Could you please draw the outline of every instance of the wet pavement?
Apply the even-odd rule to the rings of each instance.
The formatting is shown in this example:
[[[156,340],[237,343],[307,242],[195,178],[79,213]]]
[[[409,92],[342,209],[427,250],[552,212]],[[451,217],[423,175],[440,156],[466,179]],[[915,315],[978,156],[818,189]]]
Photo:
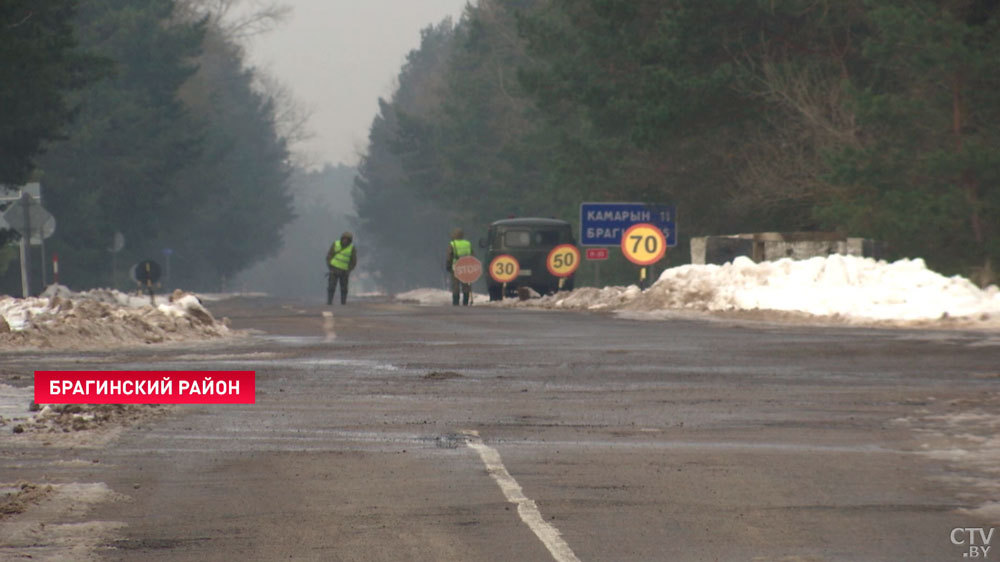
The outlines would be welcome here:
[[[267,299],[232,299],[210,304],[212,312],[255,334],[239,339],[88,353],[15,352],[0,359],[5,385],[26,386],[34,369],[233,369],[257,371],[257,404],[184,406],[128,429],[103,446],[4,446],[0,482],[103,483],[122,497],[66,518],[65,523],[93,521],[121,523],[88,554],[97,560],[357,560],[454,561],[960,560],[968,549],[951,543],[954,528],[1000,526],[986,506],[1000,498],[990,469],[943,453],[958,450],[987,459],[997,451],[970,441],[956,420],[973,419],[996,420],[1000,346],[995,334],[784,325],[713,318],[656,322],[620,319],[610,315],[489,308],[423,307],[380,300],[355,301],[344,307]]]

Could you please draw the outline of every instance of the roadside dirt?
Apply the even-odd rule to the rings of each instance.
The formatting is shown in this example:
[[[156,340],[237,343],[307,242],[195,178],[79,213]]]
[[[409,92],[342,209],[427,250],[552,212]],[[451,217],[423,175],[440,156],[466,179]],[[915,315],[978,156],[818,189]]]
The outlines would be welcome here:
[[[0,427],[10,426],[10,430],[15,434],[31,433],[40,434],[66,433],[93,430],[105,430],[110,428],[133,425],[138,422],[151,419],[164,414],[168,408],[161,405],[93,404],[66,404],[64,405],[47,405],[40,408],[36,405],[31,406],[38,412],[22,421],[0,419]]]
[[[53,489],[51,485],[40,485],[33,483],[21,481],[17,483],[12,489],[8,489],[0,498],[0,520],[12,516],[22,513],[27,510],[29,506],[38,504],[52,493]]]

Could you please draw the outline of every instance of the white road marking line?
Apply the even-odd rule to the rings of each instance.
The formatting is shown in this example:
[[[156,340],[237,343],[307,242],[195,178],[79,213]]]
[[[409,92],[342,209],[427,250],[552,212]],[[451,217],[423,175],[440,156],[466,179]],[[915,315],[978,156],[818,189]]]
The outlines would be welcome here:
[[[323,311],[322,315],[324,319],[323,328],[326,334],[326,341],[331,341],[337,338],[334,329],[334,317],[332,312],[328,311]]]
[[[535,533],[557,562],[581,562],[562,537],[560,532],[556,527],[545,521],[534,500],[527,498],[519,484],[506,469],[497,450],[484,444],[476,431],[467,430],[462,433],[468,437],[466,445],[478,453],[488,472],[498,485],[508,501],[516,505],[518,513],[524,523]]]

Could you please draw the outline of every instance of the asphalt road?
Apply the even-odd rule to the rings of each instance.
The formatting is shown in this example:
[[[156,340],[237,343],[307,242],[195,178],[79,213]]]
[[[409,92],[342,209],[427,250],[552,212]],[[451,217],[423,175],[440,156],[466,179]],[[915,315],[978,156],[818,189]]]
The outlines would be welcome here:
[[[125,525],[94,551],[99,560],[116,561],[704,561],[961,561],[969,546],[952,544],[951,529],[1000,526],[975,508],[999,499],[991,466],[968,462],[948,451],[985,454],[972,435],[997,414],[1000,342],[995,334],[780,325],[720,319],[639,321],[605,315],[487,308],[422,307],[385,301],[354,301],[344,308],[262,299],[234,299],[209,305],[212,312],[258,334],[241,340],[109,352],[14,354],[0,359],[4,373],[39,369],[255,369],[258,401],[253,405],[184,406],[163,417],[130,429],[105,448],[86,450],[50,446],[22,449],[0,466],[0,481],[102,482],[130,500],[99,505],[77,520],[117,521]],[[58,461],[94,457],[90,464]]]

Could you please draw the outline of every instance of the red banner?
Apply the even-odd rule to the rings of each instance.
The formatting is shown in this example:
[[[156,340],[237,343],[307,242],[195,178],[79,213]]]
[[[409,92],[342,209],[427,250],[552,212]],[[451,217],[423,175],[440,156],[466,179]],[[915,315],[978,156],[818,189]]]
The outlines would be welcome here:
[[[255,371],[35,371],[34,388],[36,404],[255,404]]]

